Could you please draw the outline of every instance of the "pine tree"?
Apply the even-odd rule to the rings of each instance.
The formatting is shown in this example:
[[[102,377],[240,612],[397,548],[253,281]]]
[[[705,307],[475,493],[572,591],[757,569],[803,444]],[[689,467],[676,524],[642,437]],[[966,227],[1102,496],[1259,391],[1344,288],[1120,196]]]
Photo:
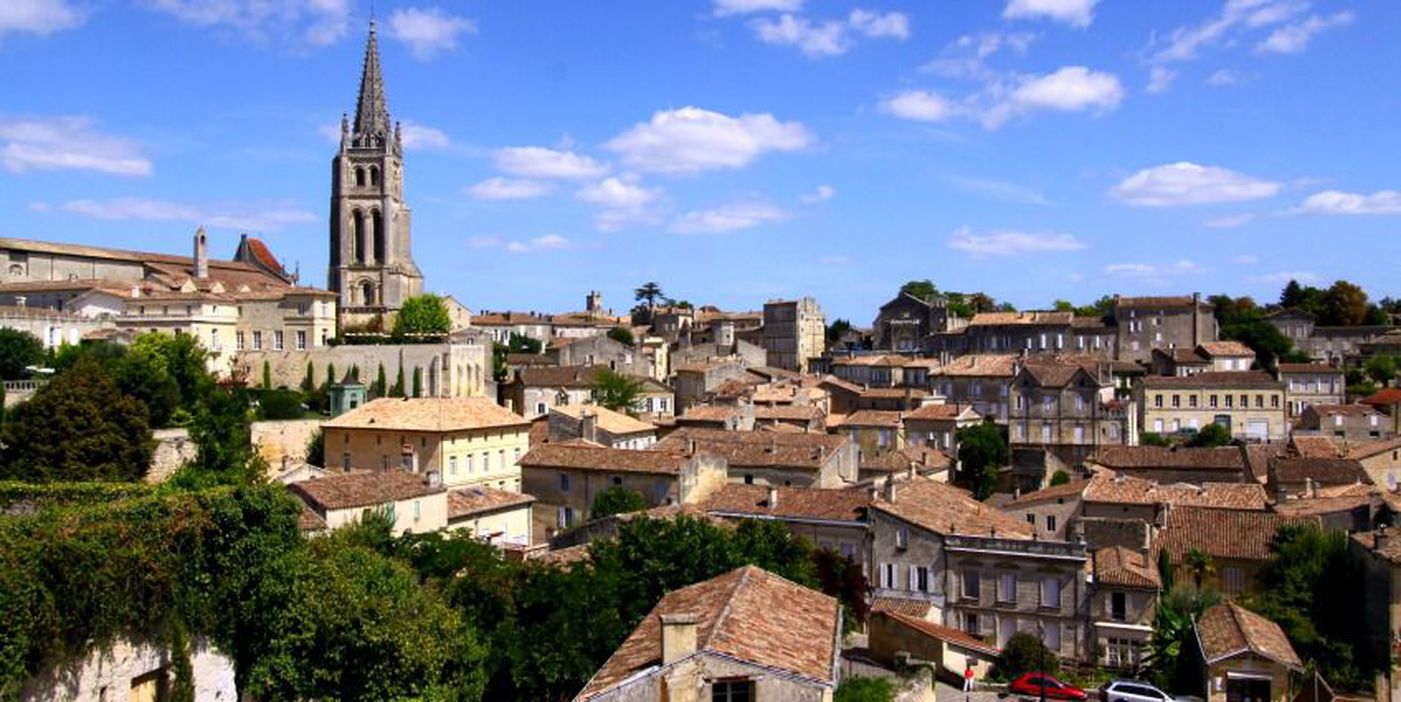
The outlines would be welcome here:
[[[422,369],[419,367],[415,367],[412,377],[412,397],[422,397]],[[0,394],[0,402],[4,399]]]
[[[389,395],[393,397],[404,397],[405,383],[404,371],[401,365],[398,371],[394,384],[390,390]]]
[[[262,383],[263,389],[271,389],[272,385],[270,363],[266,359],[263,364],[262,375]]]
[[[373,390],[374,397],[385,397],[387,386],[387,378],[385,369],[382,363],[379,365],[376,379]]]
[[[306,372],[301,387],[304,392],[309,393],[315,390],[314,369],[314,365],[312,361],[308,360],[306,368]]]
[[[335,371],[335,365],[332,363],[327,365],[327,379],[326,383],[328,387],[338,382]]]

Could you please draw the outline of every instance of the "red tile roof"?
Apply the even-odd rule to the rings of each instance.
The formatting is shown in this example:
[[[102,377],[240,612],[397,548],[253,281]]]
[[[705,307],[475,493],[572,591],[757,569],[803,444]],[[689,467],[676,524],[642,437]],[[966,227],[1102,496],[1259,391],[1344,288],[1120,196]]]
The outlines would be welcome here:
[[[1161,582],[1155,563],[1145,554],[1139,551],[1119,546],[1097,549],[1093,554],[1093,569],[1095,584],[1147,589],[1156,589],[1161,587]]]
[[[1190,507],[1175,507],[1168,512],[1165,526],[1159,533],[1154,545],[1155,553],[1160,550],[1168,550],[1173,562],[1180,563],[1187,552],[1195,548],[1216,558],[1263,561],[1270,557],[1272,543],[1280,527],[1291,525],[1301,526],[1320,523],[1314,518],[1287,518],[1271,512]]]
[[[289,488],[320,514],[328,511],[372,506],[421,497],[443,492],[443,486],[427,486],[423,476],[396,469],[331,474],[324,477],[292,483]]]
[[[887,500],[883,489],[870,509],[885,513],[938,534],[955,534],[967,536],[992,536],[1011,539],[1032,539],[1032,529],[1025,521],[974,499],[968,492],[937,481],[921,478],[915,478],[896,484],[894,502]]]
[[[1232,602],[1227,602],[1208,609],[1197,622],[1196,629],[1204,658],[1209,665],[1244,653],[1252,653],[1293,669],[1302,669],[1302,662],[1279,625]]]
[[[778,487],[776,504],[769,504],[768,486],[728,483],[715,492],[701,507],[711,514],[726,515],[749,515],[763,517],[849,522],[857,524],[865,523],[866,510],[870,503],[869,491],[858,488],[832,489]]]
[[[476,486],[468,488],[454,489],[448,492],[448,520],[466,519],[474,516],[506,509],[525,507],[534,503],[536,498],[530,495],[502,490],[485,486]]]
[[[911,616],[889,609],[877,610],[893,620],[911,629],[954,646],[975,651],[988,656],[996,656],[1000,654],[1000,650],[969,634],[959,630],[932,622],[920,617]]]

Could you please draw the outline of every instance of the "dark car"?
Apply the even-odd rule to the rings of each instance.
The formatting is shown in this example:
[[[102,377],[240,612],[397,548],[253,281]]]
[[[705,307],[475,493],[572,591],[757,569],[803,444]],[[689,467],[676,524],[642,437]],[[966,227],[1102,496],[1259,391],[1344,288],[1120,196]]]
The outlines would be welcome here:
[[[1047,699],[1081,701],[1088,699],[1085,691],[1062,682],[1051,676],[1040,673],[1025,673],[1012,682],[1009,686],[1009,692],[1016,695],[1039,698],[1043,696]]]

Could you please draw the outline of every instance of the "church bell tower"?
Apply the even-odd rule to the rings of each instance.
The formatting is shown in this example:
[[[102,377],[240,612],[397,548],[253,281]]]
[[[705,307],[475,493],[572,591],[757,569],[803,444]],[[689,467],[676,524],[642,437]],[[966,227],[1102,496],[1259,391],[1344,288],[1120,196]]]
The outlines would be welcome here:
[[[388,317],[398,310],[406,299],[423,293],[422,274],[414,262],[411,249],[411,210],[403,198],[402,139],[398,123],[390,123],[373,20],[370,25],[353,125],[343,114],[339,148],[332,165],[329,289],[338,293],[341,331],[371,331],[377,326],[387,331]]]

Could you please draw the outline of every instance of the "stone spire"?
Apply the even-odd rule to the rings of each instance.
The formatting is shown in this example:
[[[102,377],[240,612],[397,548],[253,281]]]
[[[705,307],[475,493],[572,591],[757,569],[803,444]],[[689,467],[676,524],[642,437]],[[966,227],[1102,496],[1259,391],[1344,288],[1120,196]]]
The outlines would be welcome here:
[[[390,132],[390,122],[381,72],[374,21],[371,20],[365,55],[354,123],[354,132],[356,144],[362,146],[377,146],[383,144]]]

